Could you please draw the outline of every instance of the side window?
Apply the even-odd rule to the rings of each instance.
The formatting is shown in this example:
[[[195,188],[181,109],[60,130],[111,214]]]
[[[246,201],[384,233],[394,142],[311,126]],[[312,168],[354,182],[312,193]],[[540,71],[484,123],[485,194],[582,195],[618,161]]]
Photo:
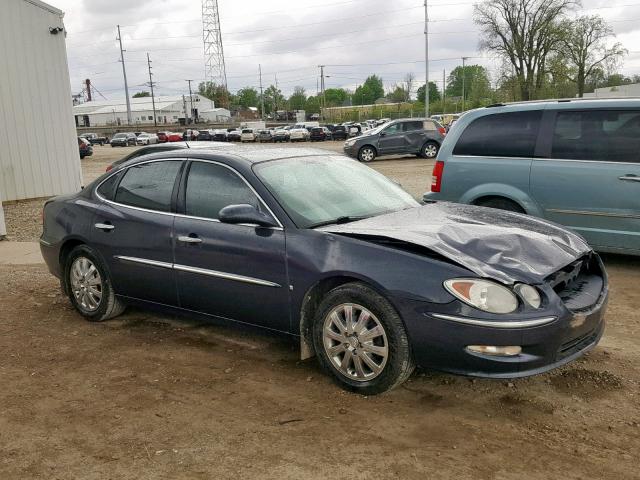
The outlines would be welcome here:
[[[108,200],[113,200],[115,195],[115,188],[118,182],[121,177],[121,172],[113,175],[103,182],[97,189],[98,194],[104,198]]]
[[[185,199],[185,213],[188,215],[212,219],[217,219],[220,210],[228,205],[239,204],[249,204],[259,208],[259,200],[246,183],[235,173],[229,169],[220,165],[206,162],[192,162],[187,181]]]
[[[403,123],[404,129],[405,132],[416,131],[420,131],[424,129],[429,126],[427,124],[431,125],[434,123],[426,121],[425,122],[419,121],[409,121]]]
[[[383,130],[387,135],[391,135],[402,132],[402,123],[397,123],[388,127]]]
[[[473,121],[467,126],[458,140],[453,152],[454,155],[461,155],[507,157],[533,157],[542,113],[541,110],[532,111],[514,112],[494,114],[481,117]]]
[[[553,158],[582,160],[628,162],[640,162],[640,111],[583,110],[585,111],[561,111],[557,113],[552,142],[552,149],[551,154]]]
[[[177,160],[148,163],[133,166],[127,169],[116,191],[115,201],[126,205],[166,212],[171,211],[171,198],[176,178],[182,162]]]

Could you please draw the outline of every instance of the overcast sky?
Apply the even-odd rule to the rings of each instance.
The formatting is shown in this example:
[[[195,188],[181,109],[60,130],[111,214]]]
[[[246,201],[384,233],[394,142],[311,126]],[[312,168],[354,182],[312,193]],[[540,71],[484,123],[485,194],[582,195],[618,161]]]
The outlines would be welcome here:
[[[264,87],[277,82],[284,94],[288,96],[296,85],[304,86],[308,94],[315,94],[320,64],[325,64],[326,87],[354,88],[373,72],[382,77],[386,88],[390,88],[409,72],[413,72],[420,83],[424,83],[424,7],[420,0],[321,0],[296,2],[289,0],[218,0],[229,90],[235,92],[245,86],[258,86],[258,64],[262,65]],[[116,24],[121,26],[130,94],[147,88],[146,52],[150,54],[158,94],[174,95],[188,93],[186,79],[194,79],[196,84],[205,79],[200,0],[48,0],[52,4],[64,11],[72,92],[80,93],[83,79],[90,78],[97,89],[108,99],[124,98],[122,74],[116,37]],[[478,50],[478,32],[472,20],[472,0],[429,0],[430,32],[430,80],[442,85],[442,73],[460,65],[462,56],[471,57],[468,64],[476,63],[488,67],[493,82],[497,77],[499,62]],[[630,0],[586,0],[576,13],[600,14],[611,24],[618,38],[631,53],[625,58],[622,70],[626,75],[640,74],[640,4]]]

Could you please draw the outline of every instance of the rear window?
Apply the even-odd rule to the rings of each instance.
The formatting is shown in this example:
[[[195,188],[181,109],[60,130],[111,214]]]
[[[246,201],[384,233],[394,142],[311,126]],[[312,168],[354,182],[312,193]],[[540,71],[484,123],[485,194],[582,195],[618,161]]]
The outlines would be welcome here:
[[[253,133],[253,130],[249,129],[243,129],[242,132],[244,134],[248,134]]]
[[[551,158],[599,161],[626,162],[640,163],[640,111],[584,110],[586,111],[562,111],[558,112],[554,129],[551,154]]]
[[[453,151],[453,155],[464,155],[494,157],[533,157],[542,113],[541,110],[514,112],[494,114],[481,117],[473,121],[465,129],[458,141]]]

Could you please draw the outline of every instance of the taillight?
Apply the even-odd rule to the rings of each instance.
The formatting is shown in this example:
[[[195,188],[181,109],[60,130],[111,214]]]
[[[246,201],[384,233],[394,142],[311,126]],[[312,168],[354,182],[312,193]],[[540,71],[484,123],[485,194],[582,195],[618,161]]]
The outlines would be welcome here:
[[[111,170],[113,169],[113,165],[109,165],[108,167],[107,165],[106,172],[112,171]]]
[[[434,192],[440,192],[441,190],[442,179],[444,167],[444,161],[436,161],[436,162],[433,168],[432,176],[431,191]]]
[[[438,127],[438,131],[443,135],[446,135],[446,130],[445,128],[441,126],[442,127]]]

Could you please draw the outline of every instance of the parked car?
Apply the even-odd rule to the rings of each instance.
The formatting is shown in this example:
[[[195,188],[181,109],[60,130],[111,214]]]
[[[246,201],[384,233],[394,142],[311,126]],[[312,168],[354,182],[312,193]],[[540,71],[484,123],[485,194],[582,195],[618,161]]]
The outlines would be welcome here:
[[[280,142],[288,142],[290,138],[290,134],[288,130],[284,128],[279,128],[274,131],[273,137],[273,141],[277,143]]]
[[[196,139],[198,141],[213,141],[214,137],[213,130],[206,129],[204,130],[200,130]]]
[[[273,131],[268,129],[261,129],[263,130],[259,130],[257,135],[257,139],[260,143],[267,142],[272,142],[273,140]]]
[[[241,134],[242,134],[241,130],[234,128],[228,130],[227,139],[229,141],[241,141]]]
[[[365,162],[369,162],[382,155],[397,154],[413,154],[427,158],[435,158],[445,137],[443,128],[433,120],[413,119],[403,119],[388,122],[367,132],[366,134],[346,141],[344,145],[345,154]]]
[[[136,143],[138,145],[147,145],[154,144],[158,143],[158,139],[157,135],[143,132],[137,136]]]
[[[307,141],[310,137],[310,133],[308,129],[303,126],[295,126],[289,130],[289,137],[291,142],[300,141]]]
[[[331,132],[325,127],[313,127],[310,132],[310,141],[320,141],[331,140]]]
[[[88,140],[91,144],[92,145],[99,145],[103,146],[107,142],[107,138],[103,136],[99,136],[95,133],[85,133],[81,136]]]
[[[228,134],[227,130],[221,129],[217,129],[213,131],[213,137],[211,140],[223,142],[228,141]]]
[[[168,136],[169,132],[164,131],[162,132],[158,132],[157,135],[158,139],[158,143],[166,143],[168,140]]]
[[[89,321],[103,321],[121,314],[128,303],[238,321],[299,337],[302,357],[317,356],[323,368],[343,387],[366,395],[381,393],[406,381],[416,365],[462,374],[500,378],[533,375],[570,362],[596,345],[602,335],[608,294],[607,278],[602,262],[581,237],[554,224],[517,214],[472,206],[438,203],[423,205],[383,175],[350,159],[320,150],[251,149],[223,144],[219,149],[160,153],[127,162],[107,173],[76,194],[49,199],[44,205],[41,250],[50,271],[59,279],[74,308]]]
[[[82,159],[93,154],[93,149],[91,144],[88,140],[83,137],[78,137],[78,141],[79,153],[81,159]]]
[[[125,147],[128,146],[135,146],[137,137],[134,133],[116,133],[111,139],[110,143],[112,147],[119,146]]]
[[[342,125],[335,125],[332,131],[332,139],[335,140],[347,140],[349,135],[348,133],[348,129],[346,126]]]
[[[443,200],[487,206],[534,215],[566,226],[584,236],[596,250],[640,255],[640,99],[614,100],[595,99],[497,105],[468,112],[459,119],[449,133],[434,168],[431,192],[425,195],[425,200]]]
[[[184,141],[183,138],[183,133],[173,132],[169,132],[167,135],[167,141],[170,142],[179,142]]]
[[[246,128],[241,130],[241,132],[240,141],[244,143],[245,142],[256,142],[257,140],[257,131],[251,128]]]
[[[188,129],[183,132],[182,136],[182,140],[187,141],[196,141],[199,134],[199,130],[190,129]]]

